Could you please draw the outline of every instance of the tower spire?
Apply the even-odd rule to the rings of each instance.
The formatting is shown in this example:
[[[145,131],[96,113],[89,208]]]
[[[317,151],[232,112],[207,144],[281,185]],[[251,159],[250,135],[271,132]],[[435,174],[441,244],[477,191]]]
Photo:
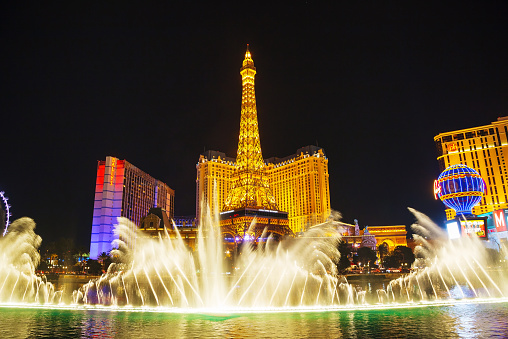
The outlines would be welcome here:
[[[255,93],[255,79],[256,69],[247,43],[247,48],[240,72],[242,79],[242,97],[240,131],[235,170],[232,178],[233,184],[233,188],[229,193],[224,206],[223,210],[227,210],[247,207],[254,208],[265,208],[273,210],[277,210],[277,205],[268,183],[268,179],[265,174],[265,167],[260,144]]]

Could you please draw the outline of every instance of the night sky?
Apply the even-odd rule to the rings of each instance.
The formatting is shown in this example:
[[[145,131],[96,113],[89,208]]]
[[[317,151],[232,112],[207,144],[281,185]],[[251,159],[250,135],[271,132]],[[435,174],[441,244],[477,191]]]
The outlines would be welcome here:
[[[0,8],[0,119],[2,150],[0,161],[0,188],[10,199],[13,217],[32,216],[44,243],[66,237],[89,247],[97,161],[111,155],[124,159],[175,189],[175,215],[195,214],[195,164],[204,149],[220,150],[235,158],[239,130],[241,95],[240,68],[248,42],[257,69],[256,92],[261,144],[264,157],[292,155],[299,147],[317,143],[324,148],[329,159],[331,205],[351,224],[356,217],[362,225],[410,225],[415,219],[406,208],[410,206],[425,213],[437,222],[444,221],[443,205],[433,198],[432,185],[439,172],[433,136],[442,132],[488,124],[508,112],[508,3],[504,1],[422,2],[387,2],[349,1],[330,8],[310,1],[282,7],[246,2],[249,6],[214,3],[213,7],[196,3],[186,8],[169,5],[128,5],[121,2],[69,2],[54,4],[1,3]]]

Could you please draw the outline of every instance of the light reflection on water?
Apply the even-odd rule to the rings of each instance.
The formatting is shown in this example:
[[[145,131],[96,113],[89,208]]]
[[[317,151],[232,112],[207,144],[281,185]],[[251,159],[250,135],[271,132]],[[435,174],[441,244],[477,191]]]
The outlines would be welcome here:
[[[508,302],[494,304],[463,304],[451,306],[402,309],[377,310],[338,311],[318,313],[289,313],[245,314],[233,316],[217,316],[194,314],[178,314],[131,312],[105,312],[90,310],[73,311],[69,310],[0,308],[0,338],[91,338],[151,338],[174,337],[292,337],[297,338],[316,337],[373,338],[385,337],[394,338],[412,338],[416,337],[439,338],[472,338],[497,337],[502,338],[508,336]]]

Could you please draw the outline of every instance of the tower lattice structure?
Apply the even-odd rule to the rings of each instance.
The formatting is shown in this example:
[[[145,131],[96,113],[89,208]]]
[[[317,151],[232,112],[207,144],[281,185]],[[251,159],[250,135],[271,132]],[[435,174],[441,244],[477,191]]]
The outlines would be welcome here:
[[[255,79],[256,69],[247,44],[247,49],[240,72],[242,79],[242,97],[240,131],[235,169],[232,176],[232,187],[224,204],[223,211],[244,208],[262,208],[272,210],[278,210],[277,204],[274,196],[270,188],[261,149],[258,125],[257,112],[255,94]]]

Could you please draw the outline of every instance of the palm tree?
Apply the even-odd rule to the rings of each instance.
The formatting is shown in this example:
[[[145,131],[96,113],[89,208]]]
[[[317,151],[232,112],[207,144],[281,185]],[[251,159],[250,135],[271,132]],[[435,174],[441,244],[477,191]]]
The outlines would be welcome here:
[[[389,247],[387,243],[385,242],[384,242],[378,246],[378,253],[381,261],[382,263],[384,258],[389,252]]]
[[[98,256],[98,260],[100,264],[101,262],[103,273],[108,268],[104,266],[106,262],[109,258],[109,255],[104,252],[102,254]]]

